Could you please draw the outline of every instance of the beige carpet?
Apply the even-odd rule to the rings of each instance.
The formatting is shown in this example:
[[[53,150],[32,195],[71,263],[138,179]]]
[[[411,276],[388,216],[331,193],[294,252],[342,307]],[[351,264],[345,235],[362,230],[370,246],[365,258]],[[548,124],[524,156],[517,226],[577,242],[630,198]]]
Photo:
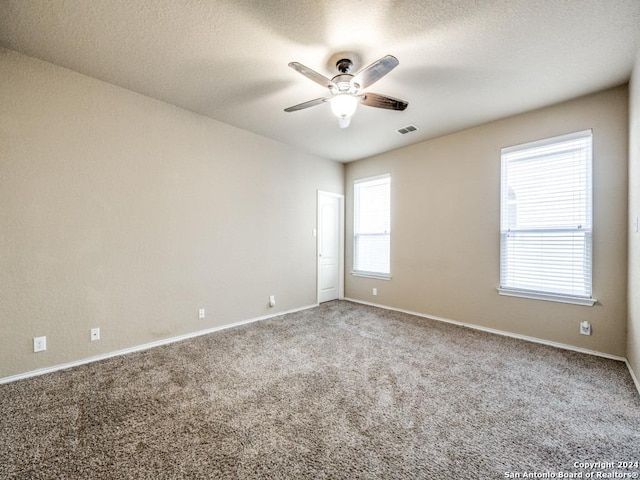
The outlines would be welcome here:
[[[612,466],[585,467],[574,462],[640,461],[640,398],[623,363],[524,342],[344,301],[150,350],[0,386],[0,478],[155,479],[191,478],[392,479],[504,479],[508,473],[581,472],[640,472],[640,468]]]

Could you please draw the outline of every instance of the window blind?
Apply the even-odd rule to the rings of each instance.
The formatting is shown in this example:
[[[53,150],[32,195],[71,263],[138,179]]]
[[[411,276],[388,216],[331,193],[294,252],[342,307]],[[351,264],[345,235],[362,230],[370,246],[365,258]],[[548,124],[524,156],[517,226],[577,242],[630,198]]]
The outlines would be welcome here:
[[[577,303],[594,304],[584,299],[591,299],[592,293],[592,131],[589,130],[502,149],[500,293],[511,294]]]
[[[390,272],[390,176],[390,174],[359,180],[354,183],[354,273],[358,274],[388,277]]]

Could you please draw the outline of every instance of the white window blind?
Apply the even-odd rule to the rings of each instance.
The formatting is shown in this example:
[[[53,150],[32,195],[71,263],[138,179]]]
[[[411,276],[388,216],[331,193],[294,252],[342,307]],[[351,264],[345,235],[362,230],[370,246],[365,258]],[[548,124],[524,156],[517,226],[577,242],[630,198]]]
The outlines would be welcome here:
[[[592,298],[592,131],[588,130],[502,149],[500,294],[504,294],[590,305],[596,303]]]
[[[390,174],[358,180],[354,183],[354,274],[386,278],[390,277]]]

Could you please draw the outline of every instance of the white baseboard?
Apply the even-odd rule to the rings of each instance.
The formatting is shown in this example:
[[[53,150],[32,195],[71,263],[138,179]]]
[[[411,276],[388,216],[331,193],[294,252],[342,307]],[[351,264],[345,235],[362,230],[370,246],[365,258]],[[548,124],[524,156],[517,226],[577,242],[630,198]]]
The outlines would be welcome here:
[[[15,381],[71,368],[82,365],[148,349],[196,337],[235,327],[317,307],[318,303],[258,317],[194,332],[132,347],[75,361],[35,370],[2,378],[0,378],[0,384],[10,383]],[[618,356],[565,344],[491,328],[476,325],[412,311],[359,300],[342,296],[341,300],[372,306],[383,309],[405,313],[442,322],[536,343],[625,362],[636,388],[640,395],[640,383],[626,358]]]
[[[344,300],[352,302],[376,307],[392,311],[396,311],[434,320],[490,333],[509,337],[563,349],[620,361],[626,364],[639,395],[640,395],[640,383],[629,363],[627,358],[606,353],[588,349],[577,347],[567,344],[545,340],[540,338],[517,334],[510,332],[481,326],[453,320],[440,317],[388,306],[345,297]]]
[[[535,343],[542,344],[562,349],[574,351],[615,360],[623,362],[627,362],[627,358],[606,353],[574,346],[557,342],[550,341],[538,338],[514,333],[510,332],[458,321],[431,315],[411,311],[388,306],[349,298],[344,299],[356,303],[377,307],[388,310],[401,312],[438,321],[473,329],[504,336],[523,340]]]
[[[633,370],[628,360],[629,359],[625,359],[627,366],[633,381],[639,394],[640,394],[640,383]]]
[[[313,304],[298,308],[258,317],[194,332],[119,350],[75,361],[43,368],[23,373],[5,377],[0,379],[0,384],[4,384],[66,369],[114,357],[128,354],[196,337],[239,326],[272,318],[313,308],[318,306],[318,304]]]

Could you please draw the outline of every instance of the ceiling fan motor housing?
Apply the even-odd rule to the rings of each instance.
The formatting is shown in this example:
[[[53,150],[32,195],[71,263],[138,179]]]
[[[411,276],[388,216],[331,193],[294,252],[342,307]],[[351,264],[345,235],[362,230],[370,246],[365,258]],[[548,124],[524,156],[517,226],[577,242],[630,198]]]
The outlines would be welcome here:
[[[330,87],[332,93],[342,93],[349,92],[352,86],[351,81],[354,75],[348,74],[340,74],[335,76],[330,80],[337,86],[337,90],[334,86]]]
[[[354,85],[352,86],[357,88],[352,89],[351,80],[354,76],[348,73],[353,66],[353,62],[347,58],[342,58],[336,62],[336,68],[340,73],[332,78],[332,82],[339,87],[336,89],[331,89],[333,93],[343,93],[355,90],[350,93],[354,93],[358,88]]]

